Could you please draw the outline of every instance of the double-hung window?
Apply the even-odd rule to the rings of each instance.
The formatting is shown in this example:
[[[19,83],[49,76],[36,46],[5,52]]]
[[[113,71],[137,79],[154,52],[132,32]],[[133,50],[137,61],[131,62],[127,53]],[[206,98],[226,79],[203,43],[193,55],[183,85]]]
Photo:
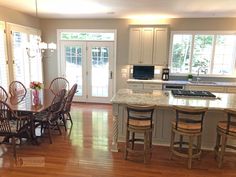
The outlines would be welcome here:
[[[37,81],[42,82],[42,59],[39,48],[32,46],[32,44],[36,44],[39,42],[40,38],[40,31],[36,29],[31,28],[13,24],[11,23],[7,23],[7,30],[10,34],[9,45],[10,46],[9,61],[10,67],[9,65],[10,71],[10,80],[16,80],[20,81],[27,87],[29,87],[29,83],[32,81]],[[27,50],[27,48],[29,49],[31,50]]]
[[[171,68],[171,73],[178,74],[196,74],[198,73],[203,74],[210,76],[232,76],[235,72],[235,64],[236,54],[235,56],[236,48],[236,34],[227,32],[173,32],[171,36],[170,64]]]
[[[0,71],[0,85],[5,88],[8,88],[9,82],[8,72],[7,57],[6,38],[5,27],[5,23],[1,21],[0,22],[0,66],[1,64]]]

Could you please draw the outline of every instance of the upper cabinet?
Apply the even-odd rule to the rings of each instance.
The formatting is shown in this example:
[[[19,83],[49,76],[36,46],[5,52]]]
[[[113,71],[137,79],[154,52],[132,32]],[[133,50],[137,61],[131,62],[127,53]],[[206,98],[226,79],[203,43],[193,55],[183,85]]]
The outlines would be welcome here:
[[[165,66],[168,64],[168,46],[168,42],[167,44],[168,38],[168,29],[166,28],[155,28],[154,42],[153,55],[153,63],[154,65]]]
[[[153,43],[154,29],[152,28],[130,28],[129,45],[129,64],[152,64],[153,56]]]
[[[145,27],[141,28],[130,28],[129,43],[129,64],[157,65],[166,65],[168,60],[167,57],[167,38],[168,32],[167,27],[154,28],[152,27],[149,28]]]

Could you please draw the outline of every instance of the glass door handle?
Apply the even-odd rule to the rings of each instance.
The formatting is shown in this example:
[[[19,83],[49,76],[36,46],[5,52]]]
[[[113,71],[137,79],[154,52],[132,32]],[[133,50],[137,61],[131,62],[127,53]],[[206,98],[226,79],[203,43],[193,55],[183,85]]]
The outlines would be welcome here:
[[[113,75],[112,71],[110,71],[110,78],[108,79],[112,79]]]

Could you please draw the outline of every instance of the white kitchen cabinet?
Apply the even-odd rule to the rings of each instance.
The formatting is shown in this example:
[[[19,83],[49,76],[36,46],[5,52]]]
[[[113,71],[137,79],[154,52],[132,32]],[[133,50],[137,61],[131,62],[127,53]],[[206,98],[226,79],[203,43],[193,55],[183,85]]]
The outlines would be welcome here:
[[[157,83],[153,84],[145,83],[143,87],[145,91],[146,90],[162,90],[162,84],[161,83]]]
[[[134,90],[143,90],[143,83],[128,83],[128,88]]]
[[[188,85],[186,88],[186,89],[191,90],[207,91],[214,92],[225,92],[225,87],[221,86],[211,86],[197,85]]]
[[[236,93],[236,87],[226,87],[226,92],[229,93]]]
[[[129,41],[129,64],[135,64],[152,65],[153,57],[153,41],[154,29],[152,28],[130,28]]]
[[[167,28],[161,27],[163,28],[155,28],[154,33],[154,40],[153,57],[153,63],[154,65],[165,66],[167,65],[168,61],[168,28]]]

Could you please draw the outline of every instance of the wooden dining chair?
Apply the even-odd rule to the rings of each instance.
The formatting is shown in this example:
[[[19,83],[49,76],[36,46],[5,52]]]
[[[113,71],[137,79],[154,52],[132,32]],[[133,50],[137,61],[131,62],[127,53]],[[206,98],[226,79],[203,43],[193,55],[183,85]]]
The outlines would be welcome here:
[[[64,89],[68,90],[69,88],[69,82],[66,78],[62,77],[58,77],[54,79],[53,79],[50,84],[49,88],[53,93],[54,94],[56,95],[60,90]]]
[[[53,100],[49,108],[46,110],[42,112],[35,114],[34,117],[35,127],[40,126],[41,126],[41,135],[43,131],[44,130],[48,130],[50,144],[52,144],[51,129],[53,129],[57,128],[57,129],[61,135],[61,131],[58,122],[60,118],[60,114],[64,106],[64,100],[66,92],[65,88],[64,90],[63,88],[59,93],[55,95]]]
[[[128,158],[128,154],[134,154],[138,155],[142,157],[143,155],[144,163],[146,163],[148,155],[151,159],[152,149],[152,142],[153,122],[153,114],[155,107],[155,105],[127,105],[127,119],[126,138],[125,149],[124,158],[126,159]],[[136,142],[143,142],[143,148],[141,151],[139,148],[135,147],[138,143]]]
[[[0,87],[0,100],[2,101],[6,101],[8,99],[8,95],[5,89],[1,86]]]
[[[77,88],[77,84],[74,84],[68,93],[65,99],[65,104],[63,110],[62,108],[61,116],[65,129],[66,130],[67,130],[66,123],[67,119],[68,120],[72,123],[70,124],[73,125],[73,123],[70,113],[72,103],[74,95],[75,95]]]
[[[30,123],[30,117],[26,116],[19,116],[14,113],[5,101],[0,101],[0,136],[6,137],[4,139],[4,140],[9,139],[7,140],[11,139],[11,142],[13,146],[13,153],[15,160],[16,158],[16,138],[19,138],[21,141],[21,138],[30,138],[31,136],[30,132],[31,128],[29,121]],[[3,143],[7,141],[2,142]]]
[[[27,90],[23,83],[22,83],[19,81],[12,81],[9,86],[9,92],[11,96],[24,95],[27,93]]]
[[[172,122],[171,134],[170,153],[171,151],[170,158],[171,160],[174,153],[177,156],[183,157],[188,159],[188,168],[191,169],[192,165],[192,161],[195,157],[196,158],[200,159],[201,151],[201,141],[203,126],[204,117],[207,110],[207,108],[187,107],[178,106],[174,106],[174,108],[176,112],[176,117],[175,121]],[[187,146],[185,147],[188,148],[187,152],[183,151],[183,146]],[[175,135],[179,135],[179,140],[175,140]],[[196,144],[194,144],[194,139],[197,139]],[[187,141],[183,141],[185,136]],[[179,148],[175,147],[178,146]]]
[[[217,135],[215,149],[215,158],[217,159],[218,163],[218,167],[221,168],[223,163],[225,153],[226,149],[236,150],[236,147],[234,143],[231,142],[234,142],[236,139],[236,110],[230,109],[225,109],[225,113],[227,114],[227,121],[219,121],[217,125]]]

